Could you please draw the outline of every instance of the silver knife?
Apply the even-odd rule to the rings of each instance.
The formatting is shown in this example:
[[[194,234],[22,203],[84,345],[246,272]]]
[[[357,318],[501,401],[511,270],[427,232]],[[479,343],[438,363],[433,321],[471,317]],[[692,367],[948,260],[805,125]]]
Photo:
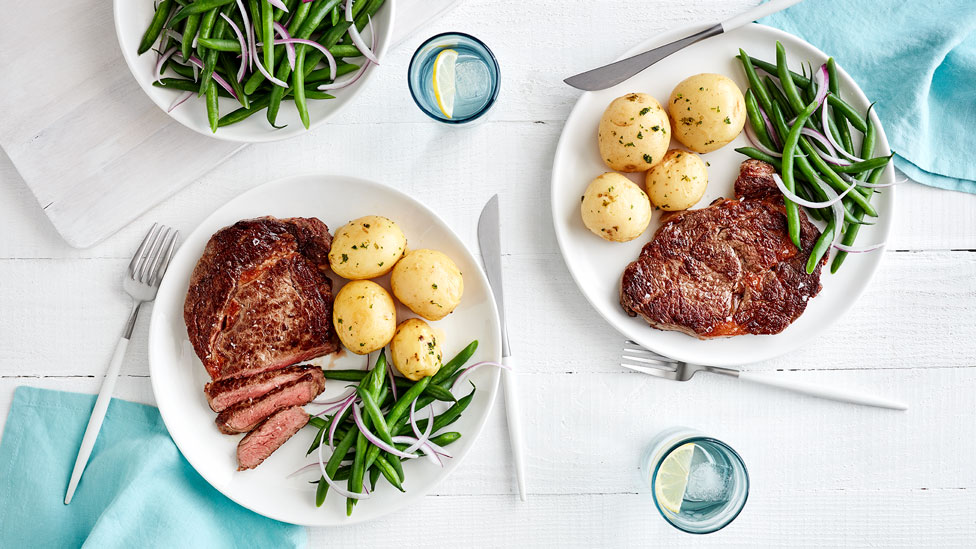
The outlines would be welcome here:
[[[497,193],[488,202],[481,213],[478,224],[478,240],[485,269],[494,297],[500,320],[502,351],[502,362],[511,369],[503,369],[501,373],[505,394],[506,414],[520,500],[526,501],[526,491],[522,441],[516,381],[515,361],[511,355],[505,317],[501,268],[501,258],[499,216],[499,202]]]
[[[700,41],[732,30],[787,8],[802,0],[772,0],[737,16],[731,18],[692,35],[622,60],[566,78],[564,82],[578,89],[586,91],[594,91],[609,88],[630,78],[657,62],[682,49]]]

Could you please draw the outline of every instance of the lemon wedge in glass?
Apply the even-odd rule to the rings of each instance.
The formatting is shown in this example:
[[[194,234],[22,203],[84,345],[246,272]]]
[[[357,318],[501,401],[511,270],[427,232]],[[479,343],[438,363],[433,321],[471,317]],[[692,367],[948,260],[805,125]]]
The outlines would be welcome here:
[[[437,56],[434,62],[433,73],[433,91],[439,108],[442,114],[449,119],[453,117],[455,95],[456,91],[455,82],[455,68],[458,56],[458,51],[451,49],[444,49]]]
[[[695,443],[688,443],[679,447],[670,453],[660,466],[654,483],[655,489],[655,497],[659,505],[671,512],[676,514],[680,512],[681,505],[690,473],[690,467],[694,453]]]

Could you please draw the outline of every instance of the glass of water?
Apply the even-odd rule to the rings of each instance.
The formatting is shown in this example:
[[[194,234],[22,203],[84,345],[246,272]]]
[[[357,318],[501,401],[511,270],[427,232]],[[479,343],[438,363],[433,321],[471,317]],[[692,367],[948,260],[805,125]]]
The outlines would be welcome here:
[[[641,462],[641,474],[649,484],[655,505],[665,520],[680,530],[696,534],[704,534],[717,531],[733,521],[745,505],[749,491],[749,479],[747,469],[740,456],[727,444],[686,427],[677,427],[662,432],[652,441]]]
[[[498,63],[490,49],[477,38],[464,33],[452,32],[433,36],[423,43],[414,54],[408,70],[408,83],[413,99],[423,112],[435,120],[450,124],[464,124],[480,118],[490,109],[498,96],[500,85],[500,73]]]

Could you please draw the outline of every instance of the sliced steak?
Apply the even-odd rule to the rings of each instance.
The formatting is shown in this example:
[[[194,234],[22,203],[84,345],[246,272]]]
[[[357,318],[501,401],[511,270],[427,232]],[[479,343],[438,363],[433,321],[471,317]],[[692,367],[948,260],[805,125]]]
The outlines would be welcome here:
[[[311,401],[324,390],[325,380],[321,370],[315,369],[305,373],[299,378],[276,388],[257,399],[241,401],[227,408],[218,414],[216,421],[219,430],[226,434],[233,434],[251,431],[261,422],[279,410],[293,406],[301,406]]]
[[[326,275],[331,237],[325,224],[314,218],[280,219],[265,217],[241,221],[220,230],[212,236],[192,274],[184,307],[184,318],[193,348],[214,381],[236,377],[243,377],[287,366],[337,351],[338,342],[332,323],[332,283]]]
[[[320,370],[315,366],[292,366],[283,369],[264,372],[249,377],[224,379],[209,383],[205,387],[205,394],[212,410],[219,412],[239,402],[258,398],[280,386],[300,378],[304,374],[312,370]]]
[[[653,327],[664,330],[677,330],[703,339],[744,334],[778,334],[803,313],[808,300],[820,291],[821,260],[812,274],[807,274],[805,268],[810,252],[820,233],[801,209],[801,249],[795,248],[788,236],[783,199],[772,178],[773,167],[760,161],[748,160],[742,164],[734,189],[739,199],[718,199],[706,208],[675,213],[666,219],[636,260],[627,266],[621,279],[620,304],[631,316],[640,315]]]
[[[237,457],[239,465],[239,471],[255,468],[302,428],[308,421],[310,416],[299,406],[293,406],[276,412],[258,425],[252,431],[242,438],[237,447]]]

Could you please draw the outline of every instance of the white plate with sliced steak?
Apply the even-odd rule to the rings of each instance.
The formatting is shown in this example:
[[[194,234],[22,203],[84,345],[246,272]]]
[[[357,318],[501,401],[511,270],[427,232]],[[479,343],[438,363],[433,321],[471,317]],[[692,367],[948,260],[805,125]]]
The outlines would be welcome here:
[[[366,357],[342,351],[331,322],[333,297],[345,281],[328,271],[331,230],[363,215],[382,215],[395,220],[407,236],[410,248],[431,247],[450,256],[464,275],[464,298],[452,314],[431,324],[439,336],[445,357],[451,357],[473,340],[481,342],[472,360],[500,360],[498,317],[487,281],[478,263],[453,231],[429,209],[405,194],[383,185],[353,177],[305,175],[268,183],[238,197],[216,211],[191,234],[173,258],[154,305],[149,342],[150,367],[156,401],[170,434],[190,464],[211,484],[237,503],[274,519],[298,524],[323,526],[359,522],[385,515],[425,494],[457,466],[477,438],[491,410],[498,382],[498,370],[480,369],[470,375],[479,391],[454,427],[463,436],[450,447],[453,457],[441,468],[424,459],[405,463],[404,494],[380,482],[372,497],[347,518],[343,498],[328,498],[322,508],[314,506],[314,475],[287,476],[314,460],[305,455],[316,431],[305,427],[309,414],[324,407],[306,404],[321,394],[329,398],[343,392],[347,383],[323,379],[322,369],[366,368]],[[396,314],[400,320],[416,316],[400,305]],[[389,288],[388,276],[374,280]]]
[[[705,40],[664,59],[626,82],[604,91],[583,93],[569,116],[555,154],[551,186],[552,209],[555,232],[566,263],[579,288],[598,313],[626,337],[661,354],[692,363],[733,366],[765,360],[796,349],[828,327],[848,309],[866,289],[884,253],[851,254],[835,275],[824,266],[807,276],[803,265],[824,223],[808,221],[801,210],[803,247],[799,250],[787,240],[782,196],[759,164],[746,164],[740,179],[740,167],[747,158],[733,149],[750,145],[744,133],[720,149],[700,155],[707,164],[708,185],[703,197],[691,210],[666,214],[656,210],[645,233],[630,242],[609,242],[591,233],[581,220],[580,199],[591,180],[610,170],[600,156],[596,135],[603,112],[613,99],[632,92],[648,93],[664,103],[677,83],[697,73],[717,73],[731,78],[743,92],[750,86],[736,57],[740,47],[759,59],[775,59],[775,41],[783,42],[793,68],[810,61],[815,67],[827,60],[826,54],[792,35],[754,23],[729,33]],[[880,212],[875,225],[861,227],[857,245],[885,242],[893,219],[894,189],[887,188],[870,202]],[[870,104],[855,82],[839,67],[839,94],[863,114]],[[621,56],[629,56],[703,29],[685,27],[648,40]],[[889,148],[878,118],[871,114],[878,131],[876,151]],[[643,189],[644,173],[624,174]],[[894,181],[893,169],[889,165],[880,182]],[[685,148],[673,139],[669,148]]]

